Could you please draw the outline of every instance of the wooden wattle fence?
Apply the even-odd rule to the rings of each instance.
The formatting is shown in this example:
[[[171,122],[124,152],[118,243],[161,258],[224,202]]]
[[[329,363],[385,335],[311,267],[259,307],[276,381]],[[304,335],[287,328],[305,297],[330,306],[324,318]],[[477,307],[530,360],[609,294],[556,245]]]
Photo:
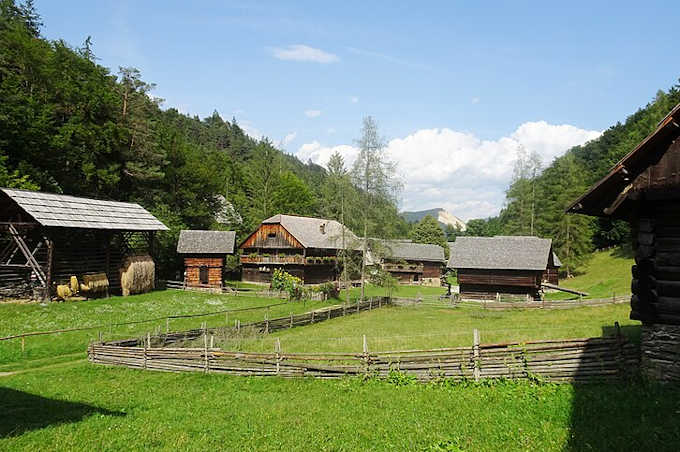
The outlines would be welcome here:
[[[370,352],[364,335],[363,350],[356,353],[285,353],[277,339],[273,353],[256,353],[228,351],[213,347],[207,330],[202,332],[203,348],[154,347],[154,342],[162,339],[149,337],[133,342],[101,343],[91,344],[88,350],[89,360],[94,363],[144,369],[177,372],[187,371],[257,376],[335,378],[360,375],[384,378],[397,371],[424,381],[442,378],[475,381],[500,378],[527,379],[539,378],[556,382],[590,382],[622,379],[631,375],[638,367],[639,353],[636,346],[630,343],[622,336],[618,329],[615,337],[554,340],[489,344],[480,344],[478,330],[474,331],[472,346],[423,350],[410,350]]]

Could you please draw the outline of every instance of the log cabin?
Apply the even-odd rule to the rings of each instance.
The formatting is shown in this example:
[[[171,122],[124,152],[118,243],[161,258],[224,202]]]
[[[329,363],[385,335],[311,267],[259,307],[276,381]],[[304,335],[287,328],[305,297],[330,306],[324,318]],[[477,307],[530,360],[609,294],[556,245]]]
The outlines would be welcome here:
[[[182,256],[184,265],[184,283],[186,287],[203,288],[212,288],[221,289],[223,285],[223,278],[226,256],[234,253],[235,239],[235,231],[186,230],[181,230],[176,251]]]
[[[449,268],[456,270],[459,284],[461,297],[473,299],[493,299],[501,295],[517,295],[535,299],[540,299],[541,283],[548,278],[556,282],[557,268],[551,240],[527,236],[496,236],[494,237],[459,237],[450,246]]]
[[[341,270],[341,263],[338,258],[343,249],[358,250],[358,239],[350,230],[337,221],[327,219],[279,214],[264,220],[257,229],[244,240],[239,247],[241,253],[242,277],[243,281],[259,283],[270,283],[274,269],[282,269],[291,274],[302,279],[305,284],[315,284],[337,280]]]
[[[0,296],[12,298],[20,297],[49,299],[56,294],[57,285],[68,285],[73,275],[81,281],[89,276],[104,274],[107,291],[121,293],[121,272],[127,257],[142,255],[154,255],[154,232],[167,230],[166,226],[138,204],[103,200],[25,190],[2,188],[0,194]]]
[[[409,240],[384,240],[379,242],[384,250],[383,255],[378,262],[382,269],[388,272],[402,284],[436,286],[441,285],[441,277],[446,263],[444,250],[440,245],[430,244],[414,243]]]
[[[632,267],[630,319],[641,320],[641,369],[650,378],[680,381],[680,104],[673,108],[657,126],[655,130],[625,156],[599,181],[567,208],[567,212],[629,221],[631,228],[635,263]]]

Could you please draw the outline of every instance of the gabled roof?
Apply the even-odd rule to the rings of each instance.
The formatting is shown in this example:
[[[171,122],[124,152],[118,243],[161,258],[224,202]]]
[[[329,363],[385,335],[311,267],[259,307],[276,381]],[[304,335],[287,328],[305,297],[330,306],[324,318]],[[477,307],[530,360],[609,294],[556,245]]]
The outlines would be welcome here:
[[[431,244],[414,243],[410,241],[398,240],[385,240],[381,242],[387,249],[390,258],[410,260],[428,261],[445,263],[445,253],[443,248],[439,245]]]
[[[109,201],[25,190],[2,188],[0,190],[41,226],[132,231],[163,231],[169,229],[149,212],[136,203]]]
[[[343,227],[345,231],[345,243],[347,248],[353,249],[357,248],[357,237],[347,228],[337,221],[327,219],[308,217],[279,214],[266,219],[261,223],[266,224],[280,224],[306,248],[333,249],[342,249],[342,243]]]
[[[628,192],[633,181],[650,166],[658,162],[673,141],[680,136],[680,105],[678,103],[658,125],[656,129],[615,165],[608,174],[594,185],[565,210],[569,213],[578,213],[596,216],[609,216],[622,217],[622,214],[615,214],[618,208],[626,201]]]
[[[495,269],[518,270],[546,270],[552,246],[551,239],[542,239],[537,237],[521,236],[496,236],[494,237],[458,237],[450,248],[451,252],[448,267],[458,269],[462,268],[471,269]]]
[[[180,233],[177,248],[178,254],[233,254],[236,235],[234,231],[187,230],[182,230]]]

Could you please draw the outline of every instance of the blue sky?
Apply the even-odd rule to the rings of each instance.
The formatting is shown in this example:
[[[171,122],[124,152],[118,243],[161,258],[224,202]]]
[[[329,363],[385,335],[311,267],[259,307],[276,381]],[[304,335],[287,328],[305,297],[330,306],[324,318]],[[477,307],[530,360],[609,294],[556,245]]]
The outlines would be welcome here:
[[[79,45],[90,35],[100,63],[116,71],[118,66],[134,66],[141,70],[144,80],[158,84],[154,94],[185,113],[206,116],[216,109],[225,119],[233,116],[253,135],[264,134],[288,152],[324,164],[331,152],[338,150],[351,162],[363,115],[375,116],[388,143],[388,153],[399,165],[405,184],[402,206],[407,209],[444,207],[465,219],[495,214],[502,204],[516,148],[539,151],[546,163],[572,145],[582,143],[650,101],[658,89],[671,87],[680,76],[676,30],[680,15],[680,2],[390,2],[317,2],[55,1],[37,0],[37,7],[45,23],[44,36]]]

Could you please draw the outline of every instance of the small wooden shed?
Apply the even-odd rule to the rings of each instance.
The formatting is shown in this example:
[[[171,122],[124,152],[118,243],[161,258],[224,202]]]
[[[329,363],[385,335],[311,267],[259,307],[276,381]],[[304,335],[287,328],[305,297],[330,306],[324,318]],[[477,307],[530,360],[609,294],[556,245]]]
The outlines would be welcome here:
[[[121,273],[124,269],[128,257],[142,254],[154,256],[154,232],[167,230],[166,226],[138,204],[95,199],[24,190],[1,188],[0,193],[0,296],[13,297],[35,296],[37,291],[47,298],[54,294],[57,284],[69,284],[71,276],[79,277],[105,273],[108,287],[113,292],[121,291]],[[141,291],[151,289],[156,272],[152,262],[146,262],[145,284],[135,283]],[[130,273],[126,273],[126,282],[134,282]]]
[[[189,287],[221,288],[223,284],[223,275],[226,255],[234,254],[235,236],[235,231],[186,230],[181,230],[176,251],[183,257],[185,270],[184,275],[184,284]]]
[[[546,279],[556,281],[557,272],[550,269],[556,268],[551,240],[530,236],[496,236],[494,237],[459,237],[450,246],[450,256],[448,267],[457,271],[457,275],[461,296],[470,298],[493,299],[499,294],[523,295],[536,299],[540,298],[541,284]]]
[[[569,207],[566,212],[627,220],[631,224],[635,264],[632,269],[630,318],[643,321],[641,344],[643,368],[648,375],[655,378],[680,380],[680,103],[660,122],[655,130],[617,163],[604,178],[599,181]]]

